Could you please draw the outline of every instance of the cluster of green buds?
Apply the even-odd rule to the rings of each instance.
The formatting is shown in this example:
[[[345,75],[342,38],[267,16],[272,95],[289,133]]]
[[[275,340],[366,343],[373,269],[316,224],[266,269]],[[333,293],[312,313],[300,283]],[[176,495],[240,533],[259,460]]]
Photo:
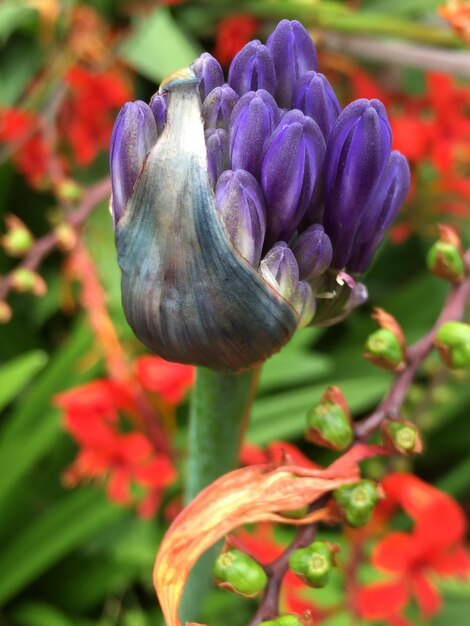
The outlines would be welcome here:
[[[340,389],[335,386],[330,386],[323,395],[319,404],[310,409],[307,415],[307,426],[305,434],[305,438],[315,444],[335,450],[342,450],[351,444],[353,437],[353,428],[351,414],[346,401]]]
[[[315,541],[308,546],[294,550],[289,557],[289,568],[309,586],[319,588],[324,587],[328,581],[331,569],[336,565],[334,557],[339,547],[323,541]]]
[[[239,549],[232,548],[223,552],[216,559],[213,572],[215,583],[220,587],[235,593],[244,597],[254,597],[264,590],[268,581],[267,575],[262,566],[251,557]]]
[[[363,526],[369,522],[373,510],[380,498],[380,493],[376,484],[370,480],[362,480],[356,483],[342,486],[333,492],[334,499],[339,506],[348,524],[354,527],[359,527]]]
[[[450,321],[441,325],[435,337],[435,344],[438,349],[442,359],[447,366],[454,369],[458,369],[470,367],[470,325],[459,321]]]
[[[418,429],[414,423],[403,419],[391,419],[387,418],[381,425],[381,433],[384,445],[393,452],[398,452],[405,455],[412,454],[419,454],[422,450],[422,440]]]
[[[395,318],[382,309],[377,307],[374,310],[372,317],[379,324],[380,328],[371,334],[367,339],[364,346],[364,358],[381,368],[396,373],[402,370],[405,366],[406,350],[406,344],[404,335],[402,330]]]
[[[440,233],[440,237],[430,249],[427,258],[427,264],[430,271],[437,276],[445,280],[452,282],[458,282],[462,280],[465,274],[465,265],[461,240],[455,229],[447,225],[439,225]]]

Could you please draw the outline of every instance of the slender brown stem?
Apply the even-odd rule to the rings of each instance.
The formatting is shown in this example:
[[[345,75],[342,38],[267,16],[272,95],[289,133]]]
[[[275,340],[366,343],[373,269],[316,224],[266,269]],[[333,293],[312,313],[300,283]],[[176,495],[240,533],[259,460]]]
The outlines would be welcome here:
[[[380,425],[386,417],[398,417],[410,385],[414,379],[418,369],[433,348],[435,335],[442,324],[448,321],[461,319],[466,303],[470,295],[470,250],[465,253],[465,262],[467,269],[467,274],[463,281],[453,286],[438,318],[431,330],[422,338],[408,348],[407,353],[406,367],[397,375],[387,395],[373,413],[362,420],[357,422],[355,426],[356,440],[365,441]]]
[[[75,210],[65,217],[66,222],[74,229],[78,229],[86,220],[99,203],[103,201],[109,195],[111,190],[109,178],[105,178],[91,186],[86,190],[80,204]],[[34,271],[38,268],[44,258],[56,248],[60,240],[59,236],[55,231],[51,231],[46,235],[36,241],[31,249],[16,269],[19,267]],[[12,287],[12,273],[0,278],[0,302],[6,299]]]

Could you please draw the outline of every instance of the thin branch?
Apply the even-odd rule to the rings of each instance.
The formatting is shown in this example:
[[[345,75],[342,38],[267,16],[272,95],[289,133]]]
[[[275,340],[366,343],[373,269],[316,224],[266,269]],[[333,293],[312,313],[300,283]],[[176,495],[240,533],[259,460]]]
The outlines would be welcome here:
[[[81,226],[96,207],[101,202],[109,196],[111,190],[109,178],[105,178],[89,187],[85,192],[81,202],[74,211],[65,217],[66,221],[72,228],[77,229]],[[16,269],[19,267],[34,271],[38,268],[44,258],[56,248],[59,242],[59,236],[55,231],[51,231],[46,235],[36,241],[31,249]],[[12,287],[12,273],[0,278],[0,302],[6,299]]]
[[[406,368],[397,375],[388,393],[378,407],[372,414],[355,424],[355,432],[357,440],[364,441],[377,429],[386,417],[398,417],[410,385],[413,381],[418,369],[433,348],[435,335],[442,324],[448,321],[461,319],[468,299],[470,295],[470,250],[465,253],[465,264],[467,268],[467,274],[463,281],[452,287],[442,311],[432,329],[423,337],[407,349]]]
[[[379,406],[371,415],[356,423],[355,428],[356,442],[365,441],[378,429],[384,419],[390,416],[397,418],[409,388],[414,379],[418,369],[433,348],[435,335],[442,324],[448,321],[462,319],[466,303],[470,295],[470,250],[465,253],[465,263],[467,270],[467,274],[463,281],[453,286],[443,307],[442,311],[433,327],[424,337],[408,348],[406,366],[404,370],[397,375],[388,393]],[[290,554],[296,549],[309,545],[313,540],[317,531],[317,523],[299,528],[293,541],[276,560],[264,567],[269,579],[265,593],[256,613],[248,626],[257,626],[260,622],[273,619],[279,614],[279,605],[280,593],[283,580],[288,570],[288,562]],[[329,498],[329,494],[312,504],[311,510],[323,507]],[[354,583],[349,591],[350,600],[355,588]],[[360,552],[354,556],[356,561],[360,558]],[[355,561],[354,567],[358,566]]]

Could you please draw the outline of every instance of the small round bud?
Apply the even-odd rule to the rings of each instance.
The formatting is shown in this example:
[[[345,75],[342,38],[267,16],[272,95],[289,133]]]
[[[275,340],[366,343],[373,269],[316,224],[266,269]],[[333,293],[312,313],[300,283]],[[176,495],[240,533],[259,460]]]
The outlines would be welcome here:
[[[55,227],[54,231],[57,238],[58,247],[63,251],[67,252],[73,249],[77,242],[77,236],[76,232],[73,227],[66,223],[67,222],[62,222]]]
[[[63,179],[58,185],[56,191],[58,196],[60,200],[67,202],[78,202],[83,196],[83,188],[80,184],[75,181],[71,179]]]
[[[387,419],[382,423],[381,430],[382,436],[384,443],[389,449],[404,454],[420,453],[422,450],[422,443],[419,431],[413,423],[405,420],[397,419]]]
[[[373,509],[379,500],[379,496],[376,484],[369,480],[362,480],[354,484],[346,485],[337,489],[333,493],[333,497],[343,510],[347,521],[352,527],[359,527],[365,525],[369,520]]]
[[[453,282],[457,282],[461,280],[465,273],[465,267],[461,241],[456,231],[452,227],[444,225],[440,225],[440,238],[430,249],[427,256],[427,265],[430,271],[435,275],[445,280]]]
[[[435,339],[435,344],[439,351],[442,359],[447,366],[456,369],[470,367],[470,325],[456,321],[451,321],[442,324],[437,333]]]
[[[11,284],[13,289],[20,293],[30,292],[37,296],[41,296],[45,294],[47,290],[46,283],[38,274],[27,268],[19,267],[11,274]]]
[[[20,257],[25,255],[32,247],[34,240],[32,234],[23,222],[14,215],[8,215],[5,219],[7,230],[5,234],[0,240],[3,248],[7,254],[13,257]]]
[[[311,409],[307,414],[307,427],[305,435],[306,439],[316,444],[336,450],[342,450],[352,443],[353,435],[351,416],[343,395],[338,387],[330,386],[323,396],[321,403]]]
[[[217,585],[245,597],[253,597],[259,594],[265,587],[268,581],[266,573],[262,567],[256,561],[240,550],[236,549],[231,549],[219,555],[214,566],[214,578]]]
[[[6,302],[2,301],[0,301],[0,324],[2,323],[6,323],[10,320],[12,316],[12,312],[11,308]]]
[[[366,341],[364,348],[364,358],[365,358],[379,367],[387,370],[396,372],[402,368],[404,364],[404,355],[402,346],[399,339],[393,331],[387,328],[381,328],[369,335]]]
[[[288,615],[283,615],[275,619],[261,622],[259,626],[303,626],[301,621],[296,615],[286,614]]]
[[[314,541],[310,546],[293,551],[289,558],[289,568],[306,583],[313,587],[324,587],[328,581],[330,571],[334,564],[333,550],[325,542],[319,541]]]

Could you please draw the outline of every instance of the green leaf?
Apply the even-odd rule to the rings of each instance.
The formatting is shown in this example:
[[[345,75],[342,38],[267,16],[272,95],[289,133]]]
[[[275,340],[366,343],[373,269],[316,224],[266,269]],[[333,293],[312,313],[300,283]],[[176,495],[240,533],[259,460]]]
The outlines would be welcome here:
[[[40,602],[29,601],[22,604],[12,612],[12,616],[15,622],[23,626],[75,626],[74,622],[54,607],[48,604]]]
[[[47,356],[45,352],[38,350],[34,350],[9,361],[0,367],[0,410],[2,410],[8,403],[12,401],[21,390],[45,365],[47,361]]]
[[[332,381],[272,395],[268,397],[259,399],[255,402],[252,413],[252,419],[248,431],[248,441],[262,446],[275,439],[289,439],[297,437],[303,433],[305,426],[306,413],[314,404],[318,403],[328,384],[335,384],[339,386],[345,395],[349,406],[354,414],[364,411],[374,406],[379,400],[387,388],[389,377],[380,373],[375,376]]]
[[[167,9],[159,8],[149,15],[138,21],[132,33],[122,44],[120,48],[120,53],[123,59],[136,70],[148,78],[159,82],[166,76],[176,70],[189,65],[198,57],[202,50],[185,34],[174,20]]]
[[[83,488],[67,494],[63,499],[31,521],[23,531],[12,537],[9,545],[3,548],[0,558],[0,571],[9,575],[2,575],[2,584],[0,588],[0,606],[4,604],[72,550],[83,544],[92,536],[123,515],[128,515],[128,511],[117,507],[106,501],[104,495],[96,490]]]
[[[10,35],[19,27],[32,18],[36,12],[31,8],[22,3],[17,0],[10,0],[2,3],[0,6],[0,44],[5,44]]]

